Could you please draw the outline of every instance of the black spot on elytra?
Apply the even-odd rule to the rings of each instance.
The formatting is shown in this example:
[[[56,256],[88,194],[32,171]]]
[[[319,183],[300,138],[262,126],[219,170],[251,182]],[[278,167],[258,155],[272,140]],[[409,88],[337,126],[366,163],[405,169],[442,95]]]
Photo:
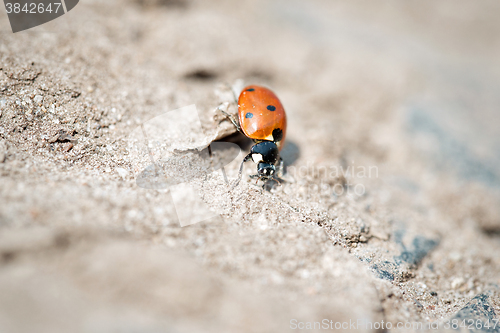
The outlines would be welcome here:
[[[245,91],[247,91],[251,92],[255,90],[254,88],[250,88]]]
[[[253,114],[249,112],[245,114],[245,118],[252,118],[253,116]]]
[[[276,107],[272,105],[268,105],[267,108],[269,111],[275,111],[276,109]]]
[[[283,136],[283,131],[279,128],[277,128],[273,130],[272,135],[275,142],[278,142],[282,140]]]

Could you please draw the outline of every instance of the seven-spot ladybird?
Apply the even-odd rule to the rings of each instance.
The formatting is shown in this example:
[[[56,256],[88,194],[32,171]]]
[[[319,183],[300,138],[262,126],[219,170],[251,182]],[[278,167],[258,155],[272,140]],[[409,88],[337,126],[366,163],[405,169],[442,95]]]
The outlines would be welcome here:
[[[250,153],[246,155],[240,167],[238,182],[241,177],[242,168],[245,162],[251,159],[257,164],[257,170],[258,174],[253,176],[265,180],[271,179],[276,175],[280,176],[283,166],[283,161],[279,155],[280,150],[283,146],[285,138],[287,121],[285,111],[281,103],[275,94],[267,88],[255,85],[251,85],[244,88],[240,94],[238,100],[238,112],[239,124],[231,116],[219,108],[232,122],[239,131],[256,143],[251,149]]]

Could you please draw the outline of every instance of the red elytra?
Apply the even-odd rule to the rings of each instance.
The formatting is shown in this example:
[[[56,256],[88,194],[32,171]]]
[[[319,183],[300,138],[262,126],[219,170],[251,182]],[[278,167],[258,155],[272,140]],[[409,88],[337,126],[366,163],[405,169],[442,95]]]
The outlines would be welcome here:
[[[239,97],[238,102],[238,116],[241,129],[246,136],[255,141],[274,141],[280,150],[283,146],[285,140],[287,121],[285,111],[279,99],[270,89],[256,85],[251,85],[244,88]]]

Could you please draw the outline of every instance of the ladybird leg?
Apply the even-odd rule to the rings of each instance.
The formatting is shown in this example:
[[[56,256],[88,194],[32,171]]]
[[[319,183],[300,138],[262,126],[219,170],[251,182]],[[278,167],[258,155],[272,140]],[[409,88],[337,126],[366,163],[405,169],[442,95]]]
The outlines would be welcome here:
[[[258,181],[262,180],[265,178],[257,174],[255,174],[253,175],[248,176],[253,179],[256,179],[255,185],[256,184],[257,186],[258,182]],[[266,183],[265,179],[264,181],[264,185]]]
[[[257,184],[260,179],[261,181],[262,177],[257,174],[255,174],[253,175],[248,176],[252,179],[256,179],[255,185],[256,184]]]
[[[241,179],[242,175],[242,172],[245,161],[246,163],[250,158],[251,160],[251,153],[247,155],[246,155],[241,164],[240,165],[239,171],[238,173],[238,177],[233,186],[232,187],[232,188],[236,187],[239,183]]]
[[[237,123],[233,116],[221,109],[222,104],[217,107],[217,108],[225,117],[229,119],[240,133],[243,133],[241,128],[238,122]]]

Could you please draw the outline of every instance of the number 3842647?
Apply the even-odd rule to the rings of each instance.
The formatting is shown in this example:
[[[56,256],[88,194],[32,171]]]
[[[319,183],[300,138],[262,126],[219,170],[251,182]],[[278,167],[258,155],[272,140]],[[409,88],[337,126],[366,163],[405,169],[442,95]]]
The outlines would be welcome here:
[[[61,3],[56,3],[24,3],[25,4],[17,3],[13,3],[7,2],[5,4],[7,13],[10,14],[12,13],[17,14],[23,13],[24,14],[30,14],[53,13],[57,13],[61,10],[62,12]]]

